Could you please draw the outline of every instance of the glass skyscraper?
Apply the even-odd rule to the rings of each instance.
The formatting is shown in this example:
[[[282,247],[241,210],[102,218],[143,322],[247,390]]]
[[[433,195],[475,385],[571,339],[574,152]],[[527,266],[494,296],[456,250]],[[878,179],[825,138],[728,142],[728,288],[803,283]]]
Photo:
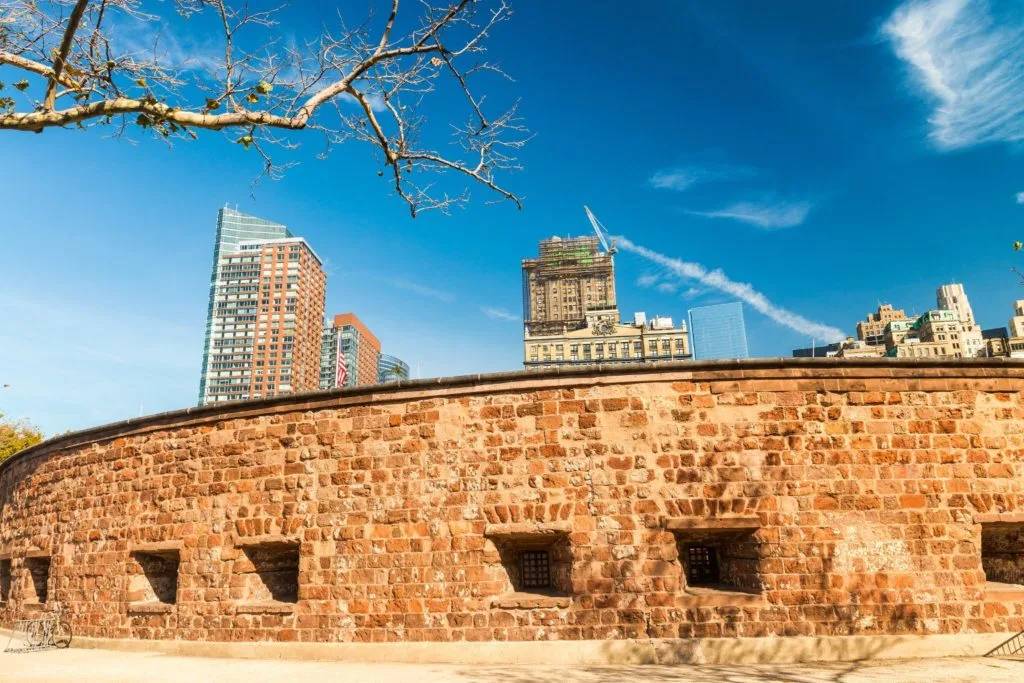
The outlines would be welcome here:
[[[218,211],[207,321],[205,332],[204,349],[199,397],[199,404],[203,405],[207,400],[207,381],[211,352],[211,335],[215,314],[218,283],[221,278],[221,255],[237,252],[239,244],[244,241],[291,238],[292,235],[285,226],[252,216],[224,207]]]
[[[378,383],[390,382],[409,379],[410,375],[410,370],[408,365],[400,359],[394,356],[386,354],[380,354],[378,361]]]
[[[731,359],[740,359],[749,357],[742,306],[740,302],[729,303],[692,308],[689,312],[691,349],[695,360]]]

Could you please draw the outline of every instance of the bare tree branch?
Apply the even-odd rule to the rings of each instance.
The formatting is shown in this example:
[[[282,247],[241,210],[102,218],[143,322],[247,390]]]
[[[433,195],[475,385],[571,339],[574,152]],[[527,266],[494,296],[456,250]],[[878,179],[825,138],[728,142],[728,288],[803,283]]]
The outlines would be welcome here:
[[[196,130],[239,131],[229,138],[261,158],[261,177],[278,178],[295,160],[278,161],[276,155],[293,151],[298,145],[286,136],[309,130],[322,136],[327,149],[355,138],[377,150],[397,195],[408,203],[413,216],[426,209],[444,210],[466,202],[468,192],[449,192],[423,174],[448,171],[521,206],[520,198],[500,184],[495,173],[518,170],[515,154],[530,137],[517,116],[515,104],[503,114],[488,117],[484,107],[489,98],[475,93],[476,80],[493,74],[508,78],[498,65],[481,60],[489,33],[512,14],[506,0],[420,0],[420,19],[400,12],[400,0],[391,0],[388,16],[349,27],[339,14],[337,29],[326,28],[319,37],[298,41],[273,35],[281,8],[252,10],[249,0],[170,0],[178,16],[169,18],[150,13],[158,6],[136,0],[0,0],[0,76],[17,71],[32,77],[12,83],[19,93],[0,94],[0,130],[42,132],[50,128],[112,126],[116,136],[137,129],[161,139],[196,139]],[[469,111],[470,124],[453,126],[456,155],[423,144],[424,112],[443,79],[452,82]],[[193,34],[221,44],[219,54],[181,43]]]
[[[73,40],[78,29],[89,0],[77,0],[67,23],[61,44],[53,60],[53,74],[48,83],[44,100],[44,109],[49,110],[53,109],[57,85],[64,69],[66,60],[71,49]]]
[[[55,75],[53,69],[49,66],[8,52],[0,51],[0,64],[7,64],[48,78],[55,79],[60,83],[70,88],[77,88],[78,84],[72,79],[63,74],[59,76]]]

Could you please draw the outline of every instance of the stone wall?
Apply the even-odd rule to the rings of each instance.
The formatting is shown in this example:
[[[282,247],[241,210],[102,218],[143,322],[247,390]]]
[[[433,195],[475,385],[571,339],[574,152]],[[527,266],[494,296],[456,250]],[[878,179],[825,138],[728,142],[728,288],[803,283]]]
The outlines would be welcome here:
[[[982,535],[998,557],[985,557],[987,566],[1016,565],[1024,546],[1024,364],[999,360],[943,362],[798,360],[699,363],[453,378],[207,407],[135,420],[61,437],[22,453],[0,467],[0,562],[11,574],[0,623],[36,609],[40,567],[50,566],[43,590],[67,607],[77,635],[105,638],[335,642],[550,640],[960,633],[1024,631],[1024,587],[985,582]],[[707,586],[689,580],[691,548],[711,549],[719,576]],[[523,585],[542,559],[550,576],[547,588]]]

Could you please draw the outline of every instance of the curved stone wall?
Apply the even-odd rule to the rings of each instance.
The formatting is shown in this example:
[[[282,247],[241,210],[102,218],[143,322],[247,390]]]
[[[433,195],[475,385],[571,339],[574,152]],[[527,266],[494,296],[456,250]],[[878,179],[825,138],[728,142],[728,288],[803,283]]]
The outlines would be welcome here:
[[[0,466],[0,589],[7,571],[0,622],[34,610],[42,597],[65,604],[78,635],[103,638],[332,642],[603,640],[740,636],[984,633],[1024,630],[1024,591],[1011,576],[1024,552],[1024,366],[1014,361],[906,362],[888,361],[776,360],[700,363],[455,378],[249,402],[158,415],[60,437],[24,452]]]

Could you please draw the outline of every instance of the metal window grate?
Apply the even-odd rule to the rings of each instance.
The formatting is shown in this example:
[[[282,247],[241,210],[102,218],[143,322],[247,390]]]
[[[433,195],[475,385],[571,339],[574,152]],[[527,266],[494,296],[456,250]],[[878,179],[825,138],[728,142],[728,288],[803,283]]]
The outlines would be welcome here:
[[[719,571],[717,553],[715,547],[705,546],[688,546],[687,551],[687,581],[692,585],[715,583],[719,581]]]
[[[550,564],[549,553],[546,549],[542,551],[522,551],[520,555],[522,588],[550,588]]]

